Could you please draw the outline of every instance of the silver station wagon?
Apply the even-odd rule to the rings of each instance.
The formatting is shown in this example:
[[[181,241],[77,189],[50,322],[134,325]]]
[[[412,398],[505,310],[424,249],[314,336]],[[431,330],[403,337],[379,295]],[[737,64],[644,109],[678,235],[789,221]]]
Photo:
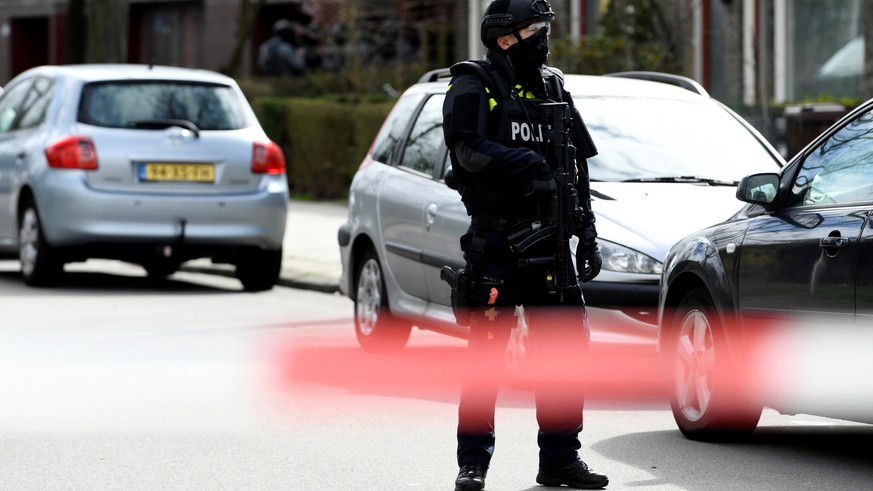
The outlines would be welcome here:
[[[213,262],[233,264],[245,291],[271,289],[279,277],[289,195],[282,149],[268,138],[236,82],[227,76],[203,70],[141,65],[95,65],[41,66],[28,70],[7,83],[0,99],[0,252],[18,254],[23,278],[29,285],[51,285],[58,281],[66,263],[96,258],[116,259],[142,265],[149,276],[161,278],[176,272],[184,261],[209,257]]]

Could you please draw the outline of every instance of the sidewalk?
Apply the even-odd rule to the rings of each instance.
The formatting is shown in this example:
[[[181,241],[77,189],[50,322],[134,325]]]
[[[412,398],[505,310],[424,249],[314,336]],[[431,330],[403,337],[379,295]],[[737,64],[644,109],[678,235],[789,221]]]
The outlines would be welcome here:
[[[299,201],[292,199],[289,204],[288,216],[283,248],[283,265],[278,284],[289,287],[321,291],[331,293],[339,291],[339,278],[342,271],[337,234],[338,229],[347,219],[347,204],[343,202],[321,202]],[[213,264],[207,259],[190,262],[182,268],[186,270],[233,276],[234,266],[223,264]]]
[[[283,249],[284,253],[282,272],[278,283],[285,286],[329,292],[336,292],[339,288],[339,280],[342,270],[337,234],[339,227],[347,221],[348,213],[347,202],[313,202],[292,200],[289,205],[289,210]]]

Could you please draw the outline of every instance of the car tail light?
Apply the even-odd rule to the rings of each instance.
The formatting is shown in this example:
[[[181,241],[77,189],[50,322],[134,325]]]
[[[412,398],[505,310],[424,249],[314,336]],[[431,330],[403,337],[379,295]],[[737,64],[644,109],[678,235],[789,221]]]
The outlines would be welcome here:
[[[282,149],[275,143],[270,141],[268,142],[255,142],[253,146],[252,169],[252,173],[281,174],[286,171],[286,165],[284,155]]]
[[[96,149],[92,140],[86,136],[71,136],[59,140],[51,144],[46,148],[45,153],[48,165],[53,168],[71,169],[94,170],[98,168],[98,162]]]

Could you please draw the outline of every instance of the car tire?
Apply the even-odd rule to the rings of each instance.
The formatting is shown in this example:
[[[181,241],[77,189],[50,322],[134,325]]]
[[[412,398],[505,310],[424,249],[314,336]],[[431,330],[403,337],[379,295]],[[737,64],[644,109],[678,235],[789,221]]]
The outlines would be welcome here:
[[[18,234],[19,256],[21,267],[21,273],[25,283],[31,286],[50,286],[56,284],[63,272],[63,264],[54,248],[47,243],[41,222],[39,213],[34,202],[30,200],[25,206],[21,215]]]
[[[278,281],[280,274],[283,254],[282,247],[277,250],[254,249],[243,252],[236,264],[236,277],[242,284],[244,290],[248,292],[257,292],[270,290]]]
[[[357,263],[355,278],[355,303],[354,316],[356,337],[361,347],[367,352],[376,352],[397,351],[406,346],[411,332],[411,324],[392,315],[389,308],[388,297],[381,265],[373,249],[368,249]]]
[[[749,401],[744,394],[743,378],[737,369],[738,365],[731,357],[725,342],[725,332],[716,315],[714,305],[707,291],[701,287],[688,292],[681,301],[672,320],[670,379],[670,392],[671,406],[674,418],[681,432],[690,439],[705,441],[722,441],[743,438],[754,431],[760,418],[763,407]]]

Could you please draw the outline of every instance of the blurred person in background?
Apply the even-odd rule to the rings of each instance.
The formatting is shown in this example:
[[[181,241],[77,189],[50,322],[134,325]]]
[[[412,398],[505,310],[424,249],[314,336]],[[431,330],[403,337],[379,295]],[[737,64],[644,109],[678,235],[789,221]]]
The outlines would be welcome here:
[[[259,49],[257,64],[262,75],[269,77],[298,76],[305,75],[307,67],[306,53],[301,41],[302,26],[285,19],[279,19],[272,27],[273,36],[261,45]]]

